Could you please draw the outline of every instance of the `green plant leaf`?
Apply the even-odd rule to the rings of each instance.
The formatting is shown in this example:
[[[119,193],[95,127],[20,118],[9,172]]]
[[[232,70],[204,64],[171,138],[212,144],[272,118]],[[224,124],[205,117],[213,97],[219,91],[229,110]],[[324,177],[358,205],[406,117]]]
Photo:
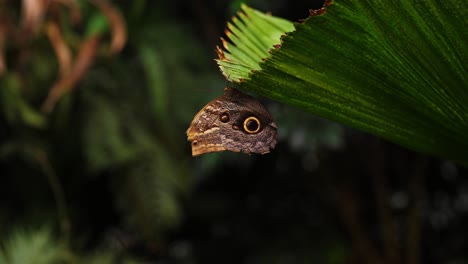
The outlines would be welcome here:
[[[439,1],[431,0],[410,2],[401,0],[356,1],[338,1],[332,4],[326,3],[327,7],[316,11],[302,23],[294,23],[295,31],[263,26],[280,21],[243,6],[238,19],[234,19],[227,35],[233,43],[224,42],[225,50],[218,49],[218,63],[224,75],[245,89],[284,103],[307,110],[312,113],[379,136],[414,150],[464,162],[468,161],[468,93],[466,61],[467,47],[466,19],[468,10],[466,1]],[[252,49],[252,38],[265,41],[261,53]],[[283,34],[281,38],[266,38]],[[265,56],[264,49],[271,51]]]

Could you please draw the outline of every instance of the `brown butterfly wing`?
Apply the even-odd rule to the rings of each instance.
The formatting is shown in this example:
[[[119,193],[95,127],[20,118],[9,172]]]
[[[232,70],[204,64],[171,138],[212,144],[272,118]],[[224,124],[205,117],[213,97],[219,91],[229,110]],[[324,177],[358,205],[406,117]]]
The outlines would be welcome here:
[[[275,146],[277,142],[277,130],[276,125],[271,115],[265,107],[255,98],[242,93],[236,89],[227,87],[224,95],[213,100],[206,105],[194,118],[187,132],[188,138],[192,145],[192,155],[195,156],[211,152],[225,151],[225,150],[237,152],[264,154],[270,152]]]

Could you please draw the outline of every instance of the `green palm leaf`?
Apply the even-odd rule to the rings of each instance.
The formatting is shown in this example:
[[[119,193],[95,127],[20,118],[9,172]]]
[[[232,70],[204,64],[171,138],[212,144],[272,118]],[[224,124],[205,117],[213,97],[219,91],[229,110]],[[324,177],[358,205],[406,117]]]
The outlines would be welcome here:
[[[228,36],[232,43],[223,40],[225,50],[218,49],[218,63],[224,75],[245,89],[289,105],[301,108],[315,114],[382,137],[412,149],[446,158],[468,162],[468,93],[466,60],[468,38],[466,28],[467,6],[466,1],[349,0],[339,1],[317,11],[302,23],[294,23],[261,13],[244,5],[237,19],[228,24]]]

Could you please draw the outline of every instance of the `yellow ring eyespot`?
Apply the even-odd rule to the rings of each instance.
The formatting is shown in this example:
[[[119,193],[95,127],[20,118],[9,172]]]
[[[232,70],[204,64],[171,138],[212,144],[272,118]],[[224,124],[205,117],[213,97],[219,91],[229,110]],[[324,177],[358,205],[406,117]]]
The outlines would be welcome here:
[[[257,118],[253,116],[249,116],[251,117],[246,118],[243,123],[243,127],[245,132],[252,134],[259,132],[261,127],[260,120]]]

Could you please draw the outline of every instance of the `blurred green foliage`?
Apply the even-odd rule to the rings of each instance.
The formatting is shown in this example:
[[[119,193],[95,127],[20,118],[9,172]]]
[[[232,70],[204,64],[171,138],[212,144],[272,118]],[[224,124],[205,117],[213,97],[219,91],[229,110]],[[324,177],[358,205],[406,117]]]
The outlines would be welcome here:
[[[0,263],[9,263],[13,264],[28,263],[46,264],[51,263],[57,263],[61,261],[64,256],[60,256],[64,252],[63,248],[55,242],[49,229],[41,228],[32,232],[20,231],[18,229],[15,233],[11,234],[8,240],[4,242],[3,250],[0,254]]]

